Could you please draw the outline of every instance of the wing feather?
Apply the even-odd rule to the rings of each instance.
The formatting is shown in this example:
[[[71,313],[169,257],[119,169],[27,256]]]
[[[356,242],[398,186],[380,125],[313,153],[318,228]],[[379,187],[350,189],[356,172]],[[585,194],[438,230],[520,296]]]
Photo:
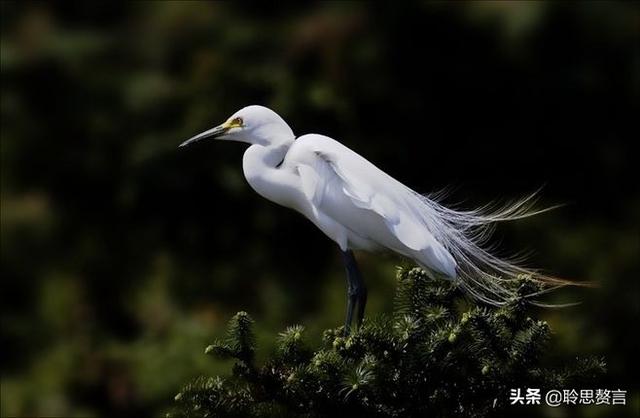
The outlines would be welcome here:
[[[320,183],[320,179],[318,173],[312,167],[307,165],[302,164],[298,166],[298,170],[301,180],[303,192],[309,201],[316,205],[321,201],[322,197],[322,190]]]
[[[312,134],[298,138],[285,158],[295,167],[308,166],[299,170],[305,194],[317,211],[330,212],[330,216],[346,227],[365,233],[373,228],[381,246],[409,256],[422,266],[459,280],[463,289],[485,303],[500,306],[520,296],[509,284],[523,274],[530,276],[543,285],[543,290],[526,295],[535,304],[548,307],[534,298],[559,286],[575,283],[543,274],[536,270],[523,267],[516,261],[495,256],[485,245],[495,222],[519,219],[546,211],[533,209],[535,194],[499,207],[485,207],[468,211],[449,209],[432,198],[420,195],[388,175],[368,161],[338,142],[324,136]],[[391,239],[410,251],[399,251],[391,245],[384,245]],[[377,216],[375,223],[366,223]]]
[[[339,187],[341,192],[357,207],[377,214],[387,227],[402,244],[414,251],[421,251],[433,248],[436,254],[447,253],[434,238],[412,211],[407,208],[402,196],[393,192],[398,189],[397,181],[381,171],[371,163],[337,142],[324,137],[314,136],[314,141],[306,141],[305,146],[311,148],[320,161],[297,164],[305,195],[318,207],[322,206],[322,198],[325,192],[324,188]],[[328,169],[339,182],[327,182],[326,170]],[[434,257],[434,263],[451,262],[443,257]],[[435,266],[437,270],[451,272],[450,268],[445,270]]]

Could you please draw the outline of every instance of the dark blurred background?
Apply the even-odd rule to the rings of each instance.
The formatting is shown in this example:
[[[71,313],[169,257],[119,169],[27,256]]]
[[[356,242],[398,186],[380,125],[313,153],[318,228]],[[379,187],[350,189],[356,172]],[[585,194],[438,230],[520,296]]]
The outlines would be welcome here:
[[[611,371],[592,388],[627,389],[632,407],[572,408],[552,416],[628,416],[639,407],[637,371],[638,274],[640,198],[630,163],[636,160],[638,94],[640,86],[638,3],[578,2],[478,2],[406,4],[322,3],[312,7],[193,2],[71,2],[64,4],[2,1],[1,90],[1,411],[3,416],[160,416],[185,380],[200,374],[224,373],[228,368],[203,355],[203,348],[222,332],[226,321],[238,310],[247,310],[258,321],[259,343],[266,354],[276,332],[293,323],[305,324],[312,339],[318,340],[322,329],[342,324],[345,286],[340,259],[334,244],[302,217],[258,197],[245,183],[241,169],[242,144],[208,144],[184,150],[175,148],[185,139],[217,124],[246,104],[264,104],[280,113],[298,134],[318,132],[338,139],[417,191],[428,192],[454,186],[449,202],[471,207],[495,198],[511,199],[543,186],[541,206],[566,203],[565,207],[532,219],[500,226],[497,237],[506,253],[533,249],[531,264],[568,278],[593,280],[601,286],[595,290],[568,289],[553,295],[550,301],[583,301],[579,307],[538,312],[550,321],[556,337],[548,351],[559,363],[586,354],[606,356]],[[370,288],[369,316],[392,311],[395,266],[404,262],[390,255],[358,254]]]

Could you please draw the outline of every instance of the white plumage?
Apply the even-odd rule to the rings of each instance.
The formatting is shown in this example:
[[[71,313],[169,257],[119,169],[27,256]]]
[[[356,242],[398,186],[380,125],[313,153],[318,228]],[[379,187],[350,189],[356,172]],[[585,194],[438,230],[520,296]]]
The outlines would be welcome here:
[[[303,213],[338,244],[341,249],[371,250],[388,249],[410,258],[432,271],[453,279],[457,276],[455,259],[443,245],[436,240],[426,221],[415,208],[420,204],[419,198],[403,185],[362,157],[331,138],[322,135],[310,134],[299,137],[291,147],[285,158],[281,168],[298,174],[306,202],[300,207],[293,207]]]
[[[484,207],[473,211],[458,211],[443,206],[434,199],[420,195],[398,181],[355,152],[331,138],[316,134],[302,135],[296,139],[292,131],[283,119],[270,109],[260,106],[248,106],[235,113],[224,123],[185,142],[182,146],[207,138],[238,141],[251,144],[243,156],[243,171],[248,182],[255,191],[267,199],[300,212],[337,244],[343,252],[351,250],[389,250],[411,259],[437,277],[460,281],[461,286],[470,294],[481,301],[499,306],[514,297],[513,290],[504,283],[521,274],[529,274],[538,279],[560,285],[561,281],[520,266],[514,262],[496,257],[483,247],[490,235],[495,222],[517,219],[539,213],[531,210],[534,194],[499,208]]]

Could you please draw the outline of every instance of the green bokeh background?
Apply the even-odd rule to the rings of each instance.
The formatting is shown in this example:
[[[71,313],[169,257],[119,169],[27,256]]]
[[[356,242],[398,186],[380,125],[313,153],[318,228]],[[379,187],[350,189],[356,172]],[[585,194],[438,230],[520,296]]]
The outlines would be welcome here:
[[[530,263],[562,276],[598,282],[597,290],[568,289],[553,295],[551,301],[583,301],[577,308],[539,312],[557,333],[549,354],[559,362],[585,353],[606,356],[611,371],[592,388],[628,389],[630,406],[533,411],[551,416],[630,416],[639,409],[637,368],[638,273],[640,200],[631,166],[637,141],[639,12],[636,3],[471,2],[406,4],[320,3],[313,6],[190,2],[76,3],[2,2],[1,191],[1,411],[3,416],[160,416],[181,385],[192,376],[225,372],[229,366],[203,356],[203,348],[223,331],[225,322],[238,310],[248,310],[257,321],[259,342],[266,356],[275,333],[294,323],[304,324],[317,341],[322,329],[342,323],[345,281],[336,247],[302,217],[256,196],[241,175],[242,144],[208,144],[177,151],[181,141],[218,123],[246,104],[264,104],[279,112],[298,134],[316,132],[337,138],[419,192],[455,187],[448,201],[470,207],[494,198],[514,198],[544,185],[541,204],[568,203],[563,208],[536,218],[499,227],[498,233],[503,251],[534,250]],[[371,291],[368,315],[389,313],[393,304],[395,266],[406,262],[390,255],[357,254]]]

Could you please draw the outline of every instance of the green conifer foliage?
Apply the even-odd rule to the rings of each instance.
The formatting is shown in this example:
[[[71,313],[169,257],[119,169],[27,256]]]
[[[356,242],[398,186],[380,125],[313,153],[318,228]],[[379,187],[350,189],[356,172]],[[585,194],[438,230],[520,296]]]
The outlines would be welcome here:
[[[478,307],[468,301],[454,282],[432,280],[420,269],[399,269],[394,315],[365,321],[362,327],[345,338],[342,327],[324,331],[322,346],[314,349],[305,344],[304,329],[301,325],[291,326],[278,335],[278,349],[261,367],[254,364],[255,340],[252,330],[253,321],[247,313],[241,311],[231,319],[225,339],[207,347],[206,352],[220,358],[235,358],[232,374],[226,377],[201,377],[187,384],[176,397],[177,406],[171,417],[315,417],[332,416],[369,417],[404,417],[419,416],[442,417],[485,417],[507,406],[510,388],[559,388],[590,381],[605,370],[602,359],[579,359],[573,366],[562,369],[545,368],[541,362],[550,337],[550,329],[547,323],[527,316],[527,299],[517,298],[502,308]],[[523,295],[540,286],[526,276],[513,285],[519,287]]]

